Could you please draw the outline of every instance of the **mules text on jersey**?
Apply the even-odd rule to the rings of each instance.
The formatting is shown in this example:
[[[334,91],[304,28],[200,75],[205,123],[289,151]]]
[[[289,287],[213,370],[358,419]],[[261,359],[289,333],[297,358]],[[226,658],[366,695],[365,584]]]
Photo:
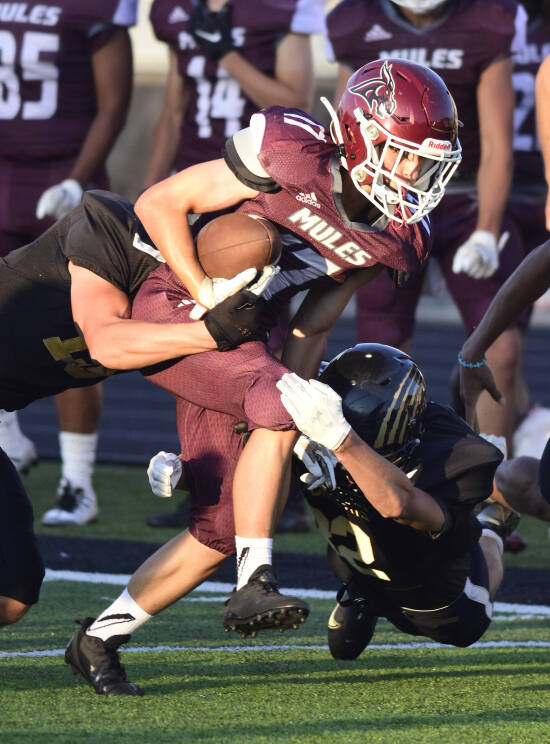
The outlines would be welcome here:
[[[369,253],[354,242],[345,239],[340,231],[332,226],[305,206],[289,216],[290,222],[296,226],[300,232],[305,234],[314,242],[320,243],[342,259],[354,266],[366,266],[372,264],[372,259]]]

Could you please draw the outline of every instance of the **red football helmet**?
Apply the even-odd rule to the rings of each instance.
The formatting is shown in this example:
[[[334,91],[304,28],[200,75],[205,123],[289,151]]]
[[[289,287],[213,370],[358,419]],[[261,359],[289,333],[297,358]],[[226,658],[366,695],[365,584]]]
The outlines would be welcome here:
[[[419,221],[437,205],[443,196],[445,188],[461,160],[461,149],[458,137],[458,121],[455,103],[441,78],[430,69],[422,65],[399,59],[386,59],[373,61],[359,69],[350,77],[336,113],[332,110],[331,134],[341,149],[341,165],[348,170],[356,188],[382,212],[394,221],[408,224]],[[412,155],[422,158],[420,176],[412,183],[399,177],[399,166]]]

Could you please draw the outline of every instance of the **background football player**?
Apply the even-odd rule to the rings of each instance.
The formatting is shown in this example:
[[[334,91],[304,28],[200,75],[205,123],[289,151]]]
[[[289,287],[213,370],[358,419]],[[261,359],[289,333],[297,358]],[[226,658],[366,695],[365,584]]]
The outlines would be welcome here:
[[[502,330],[546,291],[550,285],[550,239],[529,253],[495,297],[478,326],[465,342],[460,352],[460,358],[463,362],[460,367],[460,383],[467,421],[475,422],[475,406],[481,392],[487,391],[498,404],[502,401],[502,395],[487,363],[486,350]],[[522,507],[524,511],[547,521],[550,519],[550,447],[547,443],[539,463],[530,457],[519,457],[520,467],[516,472],[510,467],[504,494],[505,501],[515,509],[520,509],[515,502],[515,490],[524,490],[527,484],[530,501]],[[538,488],[531,488],[530,483],[534,467],[538,474]],[[550,72],[550,65],[545,69]]]
[[[105,161],[125,122],[132,88],[132,51],[127,28],[136,22],[137,0],[61,0],[52,5],[34,3],[20,4],[16,14],[7,9],[2,20],[2,71],[6,94],[0,103],[0,257],[32,241],[80,202],[84,188],[108,188]],[[103,389],[97,385],[91,388],[71,390],[56,397],[60,429],[59,442],[62,466],[56,506],[43,516],[43,524],[83,524],[94,520],[98,514],[97,500],[92,484]],[[2,415],[0,443],[20,471],[26,470],[37,458],[34,444],[21,432],[16,412]]]

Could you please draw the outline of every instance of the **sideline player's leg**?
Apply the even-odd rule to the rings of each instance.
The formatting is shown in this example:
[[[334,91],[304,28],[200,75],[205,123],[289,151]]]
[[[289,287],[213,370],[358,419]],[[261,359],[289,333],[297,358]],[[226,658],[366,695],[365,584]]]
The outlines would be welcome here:
[[[80,623],[81,627],[70,640],[65,653],[65,662],[89,684],[93,687],[97,694],[139,696],[144,692],[134,683],[128,681],[124,667],[120,662],[119,647],[130,640],[132,633],[153,617],[198,586],[213,573],[229,556],[204,546],[186,531],[172,539],[146,560],[134,574],[124,592],[95,619],[88,617]]]
[[[33,529],[33,510],[20,478],[12,462],[4,452],[0,449],[0,626],[15,623],[38,601],[40,589],[44,575],[44,568]]]
[[[38,456],[34,443],[22,432],[19,423],[17,411],[10,411],[0,410],[0,446],[8,456],[16,468],[19,473],[26,474],[31,466],[35,465],[38,461]]]
[[[73,388],[55,396],[60,428],[59,437],[62,471],[57,493],[56,505],[42,516],[43,525],[87,524],[96,520],[99,512],[96,495],[92,485],[92,478],[96,457],[98,429],[102,405],[102,384],[97,384],[89,387]]]

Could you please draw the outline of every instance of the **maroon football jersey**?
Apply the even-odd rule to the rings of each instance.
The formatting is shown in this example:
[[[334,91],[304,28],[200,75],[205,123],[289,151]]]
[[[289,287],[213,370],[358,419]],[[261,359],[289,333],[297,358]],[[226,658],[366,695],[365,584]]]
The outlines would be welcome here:
[[[396,223],[381,214],[374,224],[349,220],[342,203],[342,178],[334,145],[327,130],[322,125],[300,110],[272,107],[252,116],[249,132],[256,148],[257,160],[267,175],[260,184],[257,175],[244,164],[245,159],[252,168],[250,152],[245,153],[238,137],[231,138],[226,145],[225,156],[226,162],[240,180],[261,191],[255,199],[242,202],[238,211],[265,217],[279,226],[283,247],[279,273],[263,295],[268,299],[281,292],[286,298],[317,280],[329,278],[341,282],[349,271],[381,263],[390,268],[405,272],[415,271],[426,260],[431,246],[429,219],[410,225]],[[366,210],[371,204],[365,199]]]
[[[535,77],[541,62],[550,52],[550,18],[538,18],[527,27],[527,44],[515,57],[513,79],[516,96],[516,105],[514,119],[514,146],[515,164],[513,192],[537,193],[541,198],[545,198],[546,190],[542,157],[536,133],[535,102]]]
[[[189,96],[182,125],[179,148],[173,166],[179,170],[196,163],[219,158],[225,140],[246,125],[258,107],[245,96],[238,83],[214,61],[205,56],[187,29],[190,16],[196,3],[192,0],[155,0],[150,15],[156,37],[167,43],[177,56],[179,72],[184,79]],[[309,34],[322,31],[324,16],[324,0],[255,0],[232,0],[232,34],[235,48],[248,62],[267,76],[274,77],[277,43],[290,32]]]
[[[443,78],[456,102],[459,118],[464,125],[459,132],[462,149],[462,162],[457,179],[473,176],[479,163],[479,148],[476,88],[482,72],[492,63],[522,47],[525,39],[526,13],[514,0],[459,0],[449,3],[443,15],[432,24],[423,28],[416,28],[404,19],[397,6],[388,0],[343,0],[328,16],[328,56],[353,70],[374,59],[393,57],[405,59],[429,66]],[[456,177],[448,186],[449,192],[457,188]]]
[[[20,160],[29,160],[73,156],[78,153],[96,112],[96,99],[91,60],[92,53],[105,43],[117,26],[130,26],[136,22],[137,0],[56,0],[55,4],[32,2],[0,2],[0,55],[2,80],[0,99],[0,156]]]

